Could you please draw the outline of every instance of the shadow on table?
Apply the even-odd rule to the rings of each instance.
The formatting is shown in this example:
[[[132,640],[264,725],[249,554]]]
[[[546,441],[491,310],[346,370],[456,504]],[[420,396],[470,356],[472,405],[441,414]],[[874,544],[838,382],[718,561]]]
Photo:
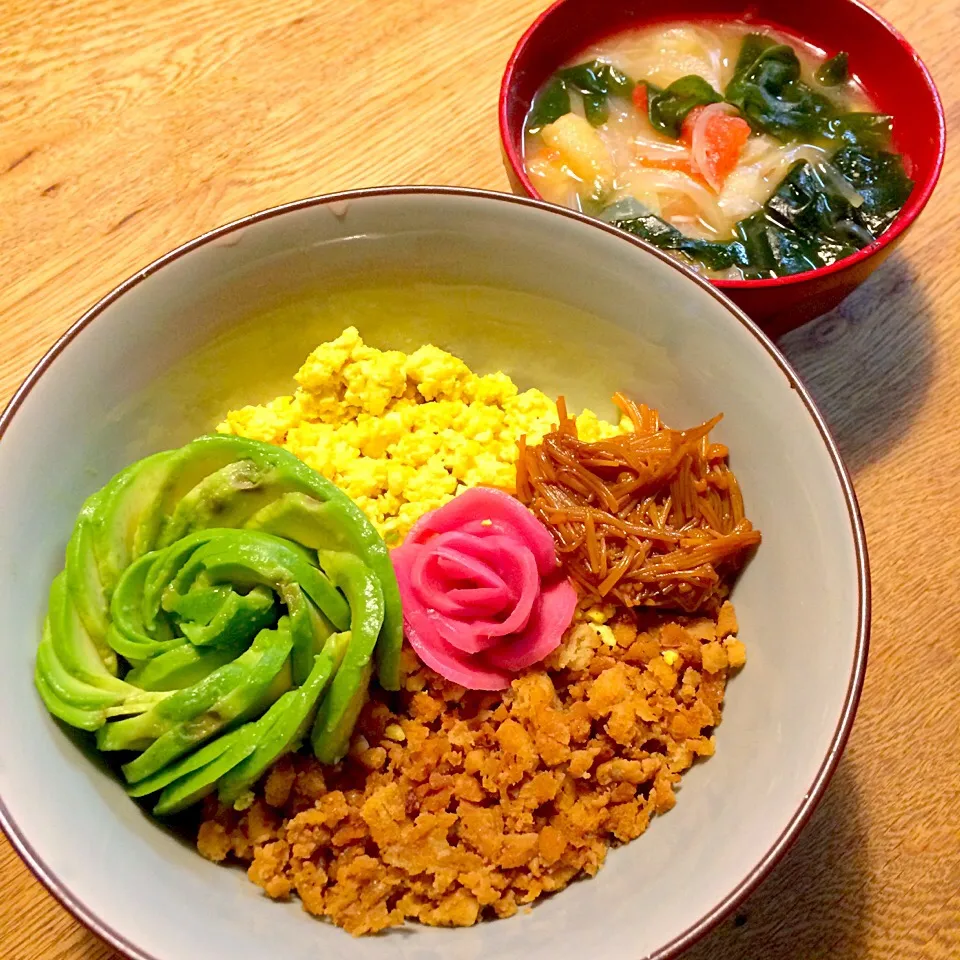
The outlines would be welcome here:
[[[865,925],[865,886],[868,874],[867,828],[858,803],[858,793],[852,765],[844,760],[839,767],[820,806],[794,846],[761,885],[720,927],[683,955],[683,960],[814,960],[855,960],[865,954],[862,942]]]
[[[778,343],[812,393],[833,432],[843,457],[853,473],[882,458],[906,431],[923,403],[933,375],[934,353],[929,304],[907,261],[896,254],[837,309],[782,337]]]

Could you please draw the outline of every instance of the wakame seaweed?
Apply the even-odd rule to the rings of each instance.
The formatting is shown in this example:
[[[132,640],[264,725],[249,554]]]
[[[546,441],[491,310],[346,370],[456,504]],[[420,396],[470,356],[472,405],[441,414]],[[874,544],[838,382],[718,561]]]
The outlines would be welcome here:
[[[609,117],[608,97],[614,95],[629,98],[635,85],[633,81],[614,66],[594,60],[561,70],[554,75],[535,101],[527,122],[527,134],[534,134],[571,111],[570,90],[581,95],[586,119],[594,126],[601,126]]]
[[[801,69],[799,58],[791,47],[760,34],[750,34],[745,39],[733,75],[724,92],[726,101],[736,106],[754,129],[770,134],[785,142],[802,137],[816,137],[826,122],[836,115],[836,108],[832,101],[813,90],[800,79]]]
[[[611,94],[629,98],[635,85],[632,80],[612,65],[597,61],[593,61],[562,70],[557,76],[581,95],[587,120],[594,126],[599,126],[606,122],[609,112],[607,100]]]
[[[854,112],[834,117],[826,122],[821,129],[820,135],[827,140],[874,150],[881,150],[888,146],[892,139],[892,117],[888,115],[864,112]]]
[[[823,138],[880,149],[889,141],[891,118],[877,113],[839,113],[837,105],[802,81],[800,60],[793,48],[766,35],[757,33],[745,36],[731,79],[721,95],[704,78],[693,74],[681,77],[663,89],[645,80],[649,120],[656,129],[678,140],[684,119],[694,108],[725,101],[735,106],[756,131],[770,134],[785,142],[802,137]],[[586,119],[595,127],[604,124],[609,116],[609,96],[630,98],[637,83],[611,64],[594,60],[559,70],[536,97],[527,122],[527,134],[534,134],[572,110],[570,90],[581,95]],[[836,86],[849,76],[845,52],[823,63],[817,75],[821,82]]]
[[[825,86],[836,86],[845,83],[849,78],[849,58],[847,52],[841,52],[833,57],[823,62],[816,72],[816,78],[819,83]]]
[[[889,227],[910,196],[914,183],[907,174],[900,156],[891,152],[866,149],[855,146],[847,146],[838,151],[832,158],[833,165],[850,183],[864,201],[857,213],[864,226],[876,237]]]
[[[689,75],[680,78],[662,90],[648,84],[648,113],[651,123],[656,129],[676,139],[680,137],[682,125],[687,116],[694,108],[720,102],[724,99],[707,81],[696,75]]]
[[[571,104],[568,90],[565,83],[561,78],[554,76],[543,90],[538,94],[528,119],[527,132],[531,134],[536,134],[544,127],[554,122],[571,111]]]
[[[736,242],[717,242],[688,237],[676,228],[651,212],[643,212],[636,215],[611,221],[619,228],[649,242],[660,249],[681,252],[710,269],[720,271],[736,266],[744,268],[749,267],[742,252]]]
[[[633,209],[629,216],[617,217],[617,204],[605,211],[604,219],[662,249],[678,251],[711,270],[737,268],[746,280],[788,275],[827,266],[856,252],[875,240],[892,222],[908,197],[913,184],[907,176],[899,155],[850,145],[841,149],[832,159],[832,172],[803,160],[796,163],[761,210],[734,226],[734,240],[712,241],[688,237],[652,213]],[[833,176],[843,176],[862,198],[859,204],[852,203],[846,190],[840,189]]]

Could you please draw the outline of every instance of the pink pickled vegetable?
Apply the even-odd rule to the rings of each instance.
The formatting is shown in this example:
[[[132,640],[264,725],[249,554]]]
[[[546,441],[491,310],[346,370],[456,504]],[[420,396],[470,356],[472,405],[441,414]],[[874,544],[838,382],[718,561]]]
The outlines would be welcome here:
[[[464,492],[448,504],[422,517],[413,527],[402,545],[391,553],[403,604],[405,635],[422,661],[442,676],[469,689],[496,690],[508,687],[514,674],[542,660],[557,647],[574,614],[577,597],[572,583],[560,574],[552,536],[527,508],[505,493],[485,488],[474,488]]]

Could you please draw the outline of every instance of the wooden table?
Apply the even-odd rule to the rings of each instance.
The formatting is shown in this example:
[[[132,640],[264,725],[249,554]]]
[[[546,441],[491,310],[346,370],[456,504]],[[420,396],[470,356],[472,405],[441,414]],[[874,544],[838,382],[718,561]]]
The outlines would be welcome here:
[[[496,106],[500,75],[512,45],[546,0],[137,0],[4,0],[0,21],[0,332],[0,402],[5,402],[35,362],[85,307],[138,268],[195,234],[266,206],[344,188],[393,183],[461,184],[507,190],[497,139]],[[957,958],[960,954],[960,487],[960,243],[960,164],[952,161],[922,222],[878,274],[836,311],[785,338],[783,345],[821,405],[855,478],[869,537],[875,599],[871,660],[859,716],[844,760],[820,808],[792,851],[741,909],[688,955],[693,960],[764,960]],[[114,960],[116,954],[71,918],[30,875],[5,840],[0,840],[0,956],[7,960]],[[877,7],[910,37],[935,74],[956,134],[960,110],[957,0],[877,0]]]

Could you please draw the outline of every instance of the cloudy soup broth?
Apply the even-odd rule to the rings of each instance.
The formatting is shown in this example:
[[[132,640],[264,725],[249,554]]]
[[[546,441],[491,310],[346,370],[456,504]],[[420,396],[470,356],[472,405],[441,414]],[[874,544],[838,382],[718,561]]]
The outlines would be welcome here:
[[[543,199],[596,216],[653,242],[710,277],[754,280],[824,267],[873,242],[898,213],[913,186],[892,148],[893,118],[881,114],[857,80],[845,54],[833,55],[767,26],[742,23],[676,22],[624,32],[585,49],[551,77],[537,95],[525,122],[524,163],[531,182]],[[882,202],[876,203],[877,170],[881,174]]]

